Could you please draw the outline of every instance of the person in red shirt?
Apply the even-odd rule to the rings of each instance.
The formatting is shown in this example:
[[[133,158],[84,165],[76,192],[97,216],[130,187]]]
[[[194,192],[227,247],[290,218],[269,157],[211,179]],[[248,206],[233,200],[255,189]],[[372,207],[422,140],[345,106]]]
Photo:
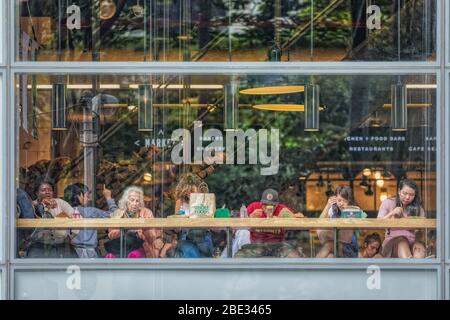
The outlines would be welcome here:
[[[295,247],[285,241],[285,231],[282,229],[252,229],[250,232],[250,236],[251,244],[244,245],[240,251],[236,255],[236,257],[278,256],[279,257],[292,257],[297,258],[302,256]],[[278,192],[273,189],[268,189],[262,193],[261,201],[256,201],[247,206],[247,211],[250,218],[288,218],[303,217],[303,214],[299,213],[294,213],[294,211],[278,201]]]

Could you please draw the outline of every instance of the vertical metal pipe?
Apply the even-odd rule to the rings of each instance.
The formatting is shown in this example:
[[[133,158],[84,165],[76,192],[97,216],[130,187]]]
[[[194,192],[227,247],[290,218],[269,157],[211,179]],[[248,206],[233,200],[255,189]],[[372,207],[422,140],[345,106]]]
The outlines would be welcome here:
[[[232,232],[231,228],[227,228],[226,230],[227,234],[227,258],[232,258]]]

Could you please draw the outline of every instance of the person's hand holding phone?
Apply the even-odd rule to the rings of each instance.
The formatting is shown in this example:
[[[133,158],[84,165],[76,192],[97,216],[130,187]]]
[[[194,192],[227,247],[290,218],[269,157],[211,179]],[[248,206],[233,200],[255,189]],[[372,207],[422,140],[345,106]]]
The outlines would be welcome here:
[[[401,207],[396,207],[392,212],[394,218],[402,218],[403,216],[403,208]]]
[[[334,204],[338,203],[337,202],[337,198],[336,196],[332,196],[328,199],[327,204],[327,206],[330,207]]]

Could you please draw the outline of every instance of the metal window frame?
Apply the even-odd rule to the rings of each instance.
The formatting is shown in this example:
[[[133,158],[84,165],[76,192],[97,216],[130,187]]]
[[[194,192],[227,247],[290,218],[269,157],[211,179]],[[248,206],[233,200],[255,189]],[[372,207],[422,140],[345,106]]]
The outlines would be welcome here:
[[[435,68],[405,69],[402,68],[392,69],[386,67],[382,70],[372,69],[368,70],[363,66],[354,69],[350,72],[342,67],[336,68],[334,70],[319,68],[310,68],[301,72],[291,70],[290,74],[306,74],[311,73],[325,75],[340,75],[345,74],[350,75],[395,75],[418,74],[429,74],[436,77],[437,89],[436,95],[440,95],[440,74]],[[132,70],[126,69],[110,69],[108,72],[82,68],[74,69],[63,69],[57,68],[52,70],[39,68],[13,68],[10,81],[10,94],[13,98],[15,87],[14,82],[16,75],[21,73],[52,74],[62,72],[69,72],[73,74],[121,74],[125,75],[155,73],[154,69],[140,69],[137,73]],[[12,174],[10,181],[10,204],[14,204],[15,194],[15,176],[16,151],[17,141],[10,146],[9,158],[7,162],[9,166],[9,170]],[[438,100],[436,121],[437,129],[437,142],[436,169],[441,168],[441,144],[442,134],[440,128],[444,127],[439,121],[443,121],[440,102]],[[28,259],[20,259],[15,256],[15,242],[16,232],[15,223],[10,223],[10,248],[11,256],[9,257],[12,263],[17,264],[27,264]],[[440,240],[442,231],[441,222],[443,209],[441,203],[441,195],[438,191],[437,196],[437,236]],[[17,115],[14,111],[9,116],[9,123],[14,123],[15,125],[8,127],[10,139],[19,139],[16,130],[16,119]],[[440,252],[443,244],[438,241],[437,246],[437,258],[428,260],[430,264],[437,264],[442,257]],[[183,70],[182,74],[190,74],[201,75],[206,74],[193,66],[192,68]],[[259,73],[286,73],[277,69],[256,69],[252,72]],[[33,259],[35,263],[61,263],[61,259]],[[327,261],[337,265],[349,263],[351,261],[342,261],[342,259],[337,258],[333,259],[326,259]],[[387,259],[377,259],[377,263],[390,264],[398,264],[398,262]],[[441,175],[438,175],[436,181],[436,187],[439,191],[442,183]],[[268,258],[266,259],[257,259],[258,263],[267,263],[277,258]],[[15,221],[14,212],[13,208],[10,208],[9,215],[11,221]],[[409,262],[411,265],[424,263],[421,261],[417,261],[413,260]],[[138,259],[132,259],[132,261],[127,261],[127,264],[136,264]],[[221,74],[235,73],[236,69],[223,72]],[[243,263],[241,259],[233,261],[234,265]],[[291,259],[303,263],[309,259]],[[170,264],[177,264],[176,259],[170,259]],[[366,260],[360,259],[355,259],[357,263],[362,263]],[[94,264],[99,262],[93,261],[86,261],[86,264]],[[212,74],[220,73],[214,68]],[[114,259],[112,263],[122,264]],[[319,259],[311,259],[317,263]],[[244,73],[241,69],[239,73]]]
[[[444,271],[442,276],[445,281],[444,280],[445,292],[444,299],[446,300],[450,300],[450,280],[449,282],[450,274],[450,265],[447,265],[447,263],[444,269],[443,269]]]
[[[185,260],[185,259],[150,260],[138,259],[121,261],[100,259],[93,261],[65,259],[16,259],[14,248],[15,240],[15,179],[16,143],[15,126],[2,126],[4,143],[2,152],[6,157],[5,173],[2,177],[2,186],[6,189],[2,196],[8,201],[3,201],[4,210],[2,235],[4,260],[1,261],[3,299],[14,298],[15,270],[56,270],[73,263],[90,270],[119,269],[174,269],[181,270],[204,269],[271,269],[275,267],[281,269],[305,269],[354,270],[363,268],[369,264],[377,264],[382,268],[408,270],[414,269],[437,270],[438,297],[450,299],[450,246],[446,245],[450,239],[450,197],[446,196],[450,187],[450,178],[446,173],[450,171],[450,149],[446,142],[450,141],[450,113],[445,110],[450,100],[449,79],[450,57],[449,41],[446,40],[450,35],[450,5],[444,0],[437,0],[436,41],[436,60],[429,62],[368,62],[202,62],[80,62],[24,62],[16,61],[15,51],[16,25],[16,1],[1,1],[3,13],[10,12],[0,23],[3,23],[3,33],[0,38],[3,42],[0,65],[5,93],[1,99],[4,106],[0,111],[1,124],[16,123],[14,88],[15,74],[23,73],[120,74],[169,73],[178,74],[218,74],[250,73],[255,74],[274,73],[297,74],[333,74],[337,75],[366,74],[370,75],[395,74],[435,74],[438,87],[436,92],[437,102],[436,130],[437,134],[437,156],[436,170],[441,170],[441,174],[437,176],[436,188],[437,192],[437,258],[432,260],[404,262],[392,259],[288,259],[252,259],[221,261],[214,259]],[[4,231],[10,230],[9,236]]]
[[[444,95],[441,95],[441,100],[444,105],[444,109],[447,110],[450,104],[450,38],[450,5],[448,1],[444,1],[445,8],[444,12],[445,16],[440,19],[445,20],[445,27],[442,33],[444,34],[443,44],[441,46],[445,51],[445,58],[441,62],[441,72],[443,80]],[[445,244],[448,244],[450,240],[450,197],[446,196],[445,198],[446,210],[444,217],[445,228],[445,236],[442,238]],[[446,172],[450,172],[450,147],[447,142],[445,145],[445,162]],[[447,127],[450,122],[450,112],[447,111],[447,115],[445,117],[446,121],[445,132],[446,141],[450,141],[450,128]],[[447,245],[445,252],[445,264],[450,265],[450,245]],[[446,178],[445,190],[444,188],[445,195],[448,195],[450,191],[450,178],[447,173]],[[444,279],[446,279],[446,285],[450,285],[450,276],[447,271],[444,275]],[[447,294],[445,298],[450,299],[450,294]]]
[[[4,264],[7,259],[6,251],[7,245],[7,235],[5,231],[7,228],[7,210],[6,205],[7,201],[6,192],[5,188],[8,180],[7,167],[6,161],[1,161],[0,166],[0,230],[1,234],[0,239],[0,264]],[[7,82],[7,75],[6,70],[0,70],[0,83],[1,87],[0,94],[1,92],[0,101],[0,126],[4,131],[6,127],[6,110],[8,105],[7,100],[8,93],[6,84]],[[7,134],[1,134],[0,137],[1,142],[0,144],[1,148],[0,150],[1,154],[5,155],[6,148],[8,139]]]
[[[8,275],[7,258],[6,252],[8,247],[8,237],[6,232],[8,224],[7,223],[6,197],[4,188],[8,179],[6,172],[6,166],[4,161],[0,161],[0,227],[0,265],[1,279],[0,283],[1,287],[0,289],[1,295],[0,299],[8,299],[9,295],[8,294],[9,292],[7,284]],[[0,127],[5,129],[6,120],[5,111],[7,108],[7,91],[6,87],[7,79],[5,70],[0,70],[0,83],[1,87],[0,104]],[[0,134],[1,145],[0,154],[5,154],[7,138],[6,134]]]
[[[444,101],[444,108],[447,112],[444,116],[445,118],[444,132],[445,138],[447,143],[442,144],[445,149],[443,154],[445,171],[443,172],[450,172],[450,147],[448,144],[450,137],[450,129],[448,124],[450,124],[450,112],[447,111],[450,101],[450,92],[449,88],[450,82],[450,70],[446,69],[443,72],[445,81],[443,85],[444,93],[441,97],[441,101]],[[445,249],[443,252],[444,257],[444,261],[446,264],[450,264],[450,245],[448,245],[450,238],[450,200],[448,196],[450,189],[450,178],[448,174],[445,174],[445,184],[444,189],[441,193],[445,195],[443,201],[445,201],[445,211],[443,215],[444,231],[444,236],[440,238],[446,244]]]
[[[0,1],[0,54],[0,66],[4,66],[5,65],[6,51],[7,53],[6,46],[7,42],[6,40],[6,36],[7,18],[7,14],[6,14],[8,11],[6,6],[8,1]]]
[[[8,287],[9,272],[7,255],[8,243],[8,237],[6,232],[8,225],[7,203],[6,188],[8,177],[7,175],[5,162],[2,158],[0,166],[0,231],[0,270],[1,274],[0,289],[1,295],[0,299],[9,299],[9,285]],[[9,36],[7,33],[7,28],[9,19],[8,12],[9,1],[1,1],[0,4],[0,61],[0,83],[1,87],[0,104],[0,127],[4,130],[6,124],[9,94],[8,93],[7,86],[9,79],[8,68],[7,70],[8,54],[7,45],[9,42]],[[0,134],[1,146],[0,151],[4,156],[5,154],[8,138],[4,131]]]
[[[0,270],[1,279],[0,284],[1,288],[0,289],[0,300],[7,300],[9,296],[9,292],[7,282],[8,284],[7,278],[8,280],[8,276],[7,274],[8,270],[7,267],[1,265]]]
[[[443,43],[444,45],[440,45],[441,49],[445,51],[444,57],[445,55],[445,61],[444,63],[446,67],[450,67],[450,49],[449,45],[450,43],[449,39],[450,35],[450,5],[444,0],[442,4],[441,4],[444,10],[443,10],[443,14],[439,15],[441,16],[441,20],[444,24],[443,29],[444,27],[444,32],[438,32],[442,34],[441,44]]]

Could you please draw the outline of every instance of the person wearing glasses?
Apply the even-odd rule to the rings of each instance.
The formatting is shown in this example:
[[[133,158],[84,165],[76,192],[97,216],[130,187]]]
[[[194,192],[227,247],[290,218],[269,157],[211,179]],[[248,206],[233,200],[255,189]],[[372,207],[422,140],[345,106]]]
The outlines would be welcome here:
[[[398,190],[397,196],[385,199],[380,206],[378,214],[378,219],[397,219],[413,217],[425,217],[425,212],[421,205],[420,196],[417,185],[413,180],[405,179],[400,182]],[[414,230],[394,229],[388,229],[382,246],[382,256],[396,258],[425,258],[426,249],[423,244],[416,240],[416,235]]]

